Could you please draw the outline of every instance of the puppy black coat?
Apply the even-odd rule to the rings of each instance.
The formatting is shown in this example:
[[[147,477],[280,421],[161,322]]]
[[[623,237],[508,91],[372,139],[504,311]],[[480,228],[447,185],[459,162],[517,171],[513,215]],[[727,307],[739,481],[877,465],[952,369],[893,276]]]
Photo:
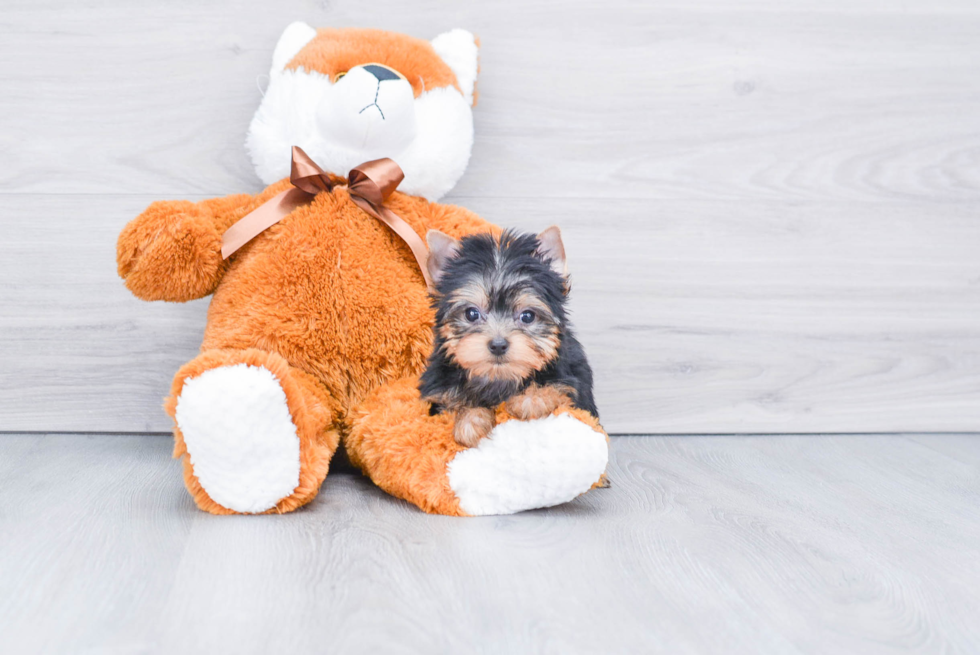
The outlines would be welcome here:
[[[530,384],[570,388],[572,405],[598,417],[593,394],[593,375],[583,348],[574,335],[567,316],[567,280],[540,251],[541,244],[536,236],[507,231],[497,240],[490,234],[473,235],[462,239],[454,256],[447,261],[437,282],[433,300],[436,317],[434,329],[434,349],[419,384],[422,396],[432,402],[431,413],[440,413],[446,408],[440,399],[453,398],[459,405],[492,408],[525,390]],[[540,319],[538,339],[544,339],[541,333],[557,340],[557,347],[545,365],[522,379],[492,379],[468,373],[447,350],[447,340],[471,328],[461,317],[464,305],[455,300],[463,287],[477,287],[487,299],[485,311],[504,320],[513,314],[521,298],[533,297],[548,309]]]

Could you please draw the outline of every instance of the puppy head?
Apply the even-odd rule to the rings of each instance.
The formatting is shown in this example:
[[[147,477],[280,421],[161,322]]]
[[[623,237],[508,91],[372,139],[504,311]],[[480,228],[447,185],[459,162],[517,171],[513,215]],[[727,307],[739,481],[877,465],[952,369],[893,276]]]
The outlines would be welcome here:
[[[488,234],[473,235],[457,241],[433,229],[427,235],[430,252],[428,268],[436,287],[435,298],[437,342],[453,360],[473,378],[519,381],[546,367],[556,357],[566,316],[565,303],[567,294],[565,256],[558,227],[551,227],[537,236],[507,231],[498,239]]]

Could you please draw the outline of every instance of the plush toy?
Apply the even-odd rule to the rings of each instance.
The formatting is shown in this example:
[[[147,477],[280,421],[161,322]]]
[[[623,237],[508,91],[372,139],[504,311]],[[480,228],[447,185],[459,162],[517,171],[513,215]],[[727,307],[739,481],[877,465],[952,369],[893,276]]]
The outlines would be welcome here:
[[[563,503],[596,485],[607,464],[607,439],[598,422],[585,412],[565,408],[536,421],[518,421],[499,409],[497,428],[475,448],[464,449],[453,440],[451,415],[431,416],[416,387],[432,345],[433,314],[417,257],[397,232],[355,203],[345,177],[352,168],[381,157],[393,158],[405,173],[399,189],[384,201],[384,211],[394,213],[423,238],[431,227],[457,238],[474,232],[499,230],[468,210],[434,202],[451,189],[466,169],[473,139],[471,106],[475,103],[478,47],[472,34],[456,29],[428,41],[370,29],[315,29],[296,22],[286,29],[275,48],[269,86],[249,129],[247,147],[259,177],[270,186],[257,195],[237,195],[194,203],[185,201],[156,202],[124,228],[118,240],[117,268],[127,287],[140,299],[181,302],[213,294],[200,354],[178,370],[164,408],[175,421],[175,456],[182,459],[186,486],[201,509],[217,514],[288,512],[312,501],[326,476],[331,458],[342,441],[351,461],[384,490],[429,512],[459,516],[509,513]],[[329,176],[329,183],[224,259],[221,239],[230,226],[290,189],[291,146],[300,146]]]

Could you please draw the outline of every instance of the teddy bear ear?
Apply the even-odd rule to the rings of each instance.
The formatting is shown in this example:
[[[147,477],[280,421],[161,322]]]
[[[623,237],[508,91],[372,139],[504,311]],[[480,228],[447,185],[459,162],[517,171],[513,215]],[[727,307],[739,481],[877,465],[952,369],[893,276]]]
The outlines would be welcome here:
[[[273,52],[271,74],[280,73],[285,67],[305,45],[315,38],[317,33],[315,29],[303,22],[296,21],[287,26],[280,37]]]
[[[460,88],[465,98],[470,105],[474,105],[474,94],[478,69],[478,46],[477,41],[473,34],[463,29],[454,29],[438,36],[432,40],[431,44],[437,53],[451,69],[455,75]]]

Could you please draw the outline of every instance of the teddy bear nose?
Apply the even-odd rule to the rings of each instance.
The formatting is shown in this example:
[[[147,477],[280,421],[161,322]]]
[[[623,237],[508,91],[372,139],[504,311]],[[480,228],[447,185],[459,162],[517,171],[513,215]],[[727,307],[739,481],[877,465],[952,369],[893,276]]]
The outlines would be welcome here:
[[[496,356],[502,356],[508,349],[509,343],[505,338],[497,337],[490,341],[488,347],[491,353]]]
[[[364,70],[372,74],[379,82],[394,79],[401,79],[400,75],[392,69],[380,64],[370,64],[363,66]]]

